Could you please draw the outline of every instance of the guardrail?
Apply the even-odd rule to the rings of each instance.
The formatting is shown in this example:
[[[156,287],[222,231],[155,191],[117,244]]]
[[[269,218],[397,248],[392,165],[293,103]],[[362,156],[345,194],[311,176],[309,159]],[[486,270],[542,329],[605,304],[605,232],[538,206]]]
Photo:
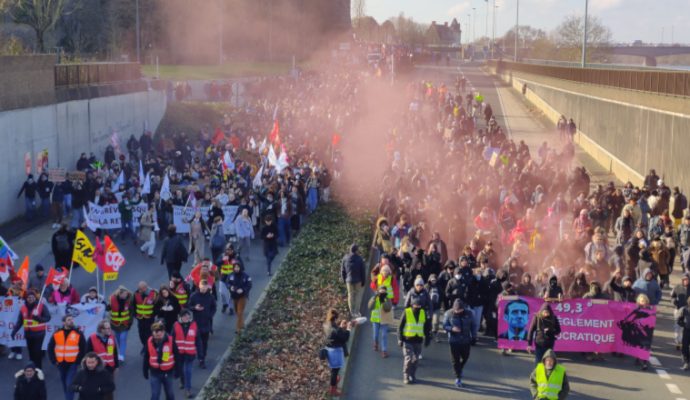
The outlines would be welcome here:
[[[97,86],[123,82],[141,80],[141,68],[139,63],[85,63],[83,64],[59,64],[54,67],[56,88],[69,87]]]
[[[486,63],[498,72],[507,71],[516,71],[583,83],[600,85],[667,95],[690,97],[690,72],[678,71],[623,70],[615,69],[599,69],[567,67],[519,63],[491,60]]]

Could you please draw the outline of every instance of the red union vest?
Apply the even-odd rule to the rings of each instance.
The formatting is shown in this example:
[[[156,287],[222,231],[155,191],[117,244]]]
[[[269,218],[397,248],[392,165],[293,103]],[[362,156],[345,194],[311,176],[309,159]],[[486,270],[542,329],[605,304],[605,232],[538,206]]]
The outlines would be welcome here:
[[[146,297],[143,297],[140,291],[135,291],[135,311],[137,319],[147,319],[153,317],[153,306],[157,292],[153,290],[149,290],[149,292]]]
[[[179,304],[181,307],[185,307],[186,304],[189,296],[185,287],[184,283],[180,282],[175,288],[173,288],[172,292],[173,296],[177,299]]]
[[[196,353],[196,338],[198,330],[196,322],[191,322],[186,336],[185,336],[183,327],[179,322],[175,322],[174,326],[175,342],[178,348],[179,353],[184,355],[185,354],[194,356]]]
[[[173,348],[173,341],[171,336],[167,336],[167,338],[163,344],[161,350],[161,355],[157,352],[153,337],[148,338],[149,364],[150,368],[166,372],[171,370],[174,368],[175,364]],[[158,361],[160,355],[161,362]]]
[[[131,304],[131,295],[124,303],[124,309],[120,311],[119,301],[116,295],[112,295],[110,300],[111,304],[111,324],[114,326],[123,326],[127,329],[130,325],[132,321],[130,312]]]
[[[103,343],[98,335],[94,333],[90,337],[90,339],[93,349],[101,359],[105,366],[115,367],[114,351],[115,347],[115,341],[113,336],[109,335],[107,339],[106,344]]]
[[[27,306],[23,305],[20,310],[22,316],[24,329],[28,332],[46,332],[46,323],[38,322],[34,317],[33,311],[30,313]],[[40,316],[42,312],[43,308],[43,304],[38,304],[32,311],[36,310],[37,315]]]

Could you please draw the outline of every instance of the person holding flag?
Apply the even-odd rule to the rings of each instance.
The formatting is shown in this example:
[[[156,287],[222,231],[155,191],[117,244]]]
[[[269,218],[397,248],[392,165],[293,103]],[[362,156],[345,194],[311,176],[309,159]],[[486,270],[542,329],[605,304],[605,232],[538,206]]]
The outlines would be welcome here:
[[[42,349],[42,344],[45,337],[47,324],[51,317],[48,309],[43,303],[39,303],[38,293],[34,290],[30,289],[27,294],[25,299],[25,303],[21,306],[17,321],[11,333],[12,340],[15,340],[16,335],[21,328],[24,327],[24,337],[26,340],[29,359],[35,364],[37,368],[41,369],[44,353]],[[18,353],[13,351],[10,355],[16,354],[15,358],[21,361],[21,347]]]
[[[80,303],[80,297],[78,293],[74,287],[72,287],[68,278],[63,278],[59,285],[57,289],[53,291],[50,300],[51,303],[56,304],[64,304],[71,305]]]

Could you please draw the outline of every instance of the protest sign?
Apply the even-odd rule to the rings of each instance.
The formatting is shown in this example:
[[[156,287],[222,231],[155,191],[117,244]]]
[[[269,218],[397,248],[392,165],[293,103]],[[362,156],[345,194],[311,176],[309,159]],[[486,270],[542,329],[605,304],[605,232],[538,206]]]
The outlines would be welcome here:
[[[88,217],[90,222],[101,229],[122,229],[120,212],[119,211],[119,204],[108,204],[103,206],[99,206],[90,202]],[[132,224],[134,228],[138,227],[140,216],[147,211],[148,207],[146,203],[142,202],[132,206],[133,219]]]
[[[189,233],[190,229],[188,221],[190,221],[194,215],[196,209],[189,207],[186,208],[182,206],[173,206],[173,222],[177,229],[177,233]],[[225,217],[223,226],[225,235],[234,235],[235,231],[234,220],[237,214],[238,206],[223,206],[222,209]],[[197,208],[201,213],[202,218],[207,219],[210,207],[206,206]]]
[[[49,168],[48,171],[48,177],[49,181],[56,183],[60,183],[65,181],[66,179],[67,173],[66,169],[62,168]]]
[[[635,303],[586,299],[573,299],[551,304],[552,310],[560,321],[561,333],[556,338],[555,352],[593,352],[606,353],[615,352],[630,355],[644,360],[648,360],[656,319],[656,307],[640,309]],[[527,348],[527,334],[530,323],[544,302],[543,299],[518,296],[509,296],[501,299],[498,308],[498,348],[523,350]]]
[[[66,315],[70,315],[74,317],[76,327],[82,331],[86,337],[96,332],[98,323],[105,317],[105,304],[78,304],[68,306],[64,304],[58,305],[49,304],[44,302],[43,304],[48,310],[51,316],[50,320],[47,324],[46,335],[42,346],[43,350],[47,350],[48,344],[54,332],[62,328],[62,318]],[[19,329],[13,340],[11,334],[17,321],[21,307],[25,302],[17,297],[0,297],[0,345],[22,347],[26,346],[23,327]]]
[[[83,171],[69,171],[71,172],[67,172],[66,177],[67,180],[74,181],[85,181],[86,179],[86,173]]]

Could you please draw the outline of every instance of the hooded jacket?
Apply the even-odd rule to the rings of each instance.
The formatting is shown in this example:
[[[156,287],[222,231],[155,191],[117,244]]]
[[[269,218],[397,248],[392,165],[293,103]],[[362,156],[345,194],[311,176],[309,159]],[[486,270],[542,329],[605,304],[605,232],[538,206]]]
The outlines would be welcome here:
[[[632,286],[626,287],[623,285],[619,285],[616,281],[616,277],[612,276],[608,283],[609,286],[614,295],[614,299],[617,301],[628,302],[636,303],[636,293]],[[623,277],[623,281],[631,278],[627,277]]]
[[[47,400],[47,392],[43,373],[41,369],[35,369],[35,375],[31,380],[27,380],[24,374],[24,368],[15,374],[14,400]]]
[[[463,308],[462,314],[455,313],[453,307],[445,312],[443,320],[443,328],[448,334],[449,344],[455,344],[470,345],[474,338],[473,335],[475,328],[475,321],[473,317],[473,312],[460,300],[456,300],[455,303],[460,302]],[[460,332],[452,332],[454,327],[460,328]]]
[[[561,390],[558,395],[558,400],[565,400],[568,395],[570,390],[568,378],[565,372],[564,375]],[[537,390],[538,386],[536,378],[536,369],[530,374],[530,390],[533,398],[537,400]],[[544,354],[542,358],[542,364],[546,358],[552,358],[555,360],[554,365],[554,369],[558,362],[556,356],[556,354],[553,350],[549,349]],[[546,369],[546,373],[547,379],[550,375],[553,370]]]
[[[86,358],[82,360],[81,367],[75,376],[72,383],[70,390],[79,394],[79,400],[101,400],[105,398],[105,394],[111,393],[115,391],[115,386],[111,374],[106,371],[100,358],[97,357],[98,363],[94,370],[89,370],[86,366]]]
[[[589,285],[586,280],[585,274],[581,272],[576,275],[575,279],[570,286],[568,290],[568,297],[572,299],[578,299],[582,298],[589,290]]]
[[[561,330],[558,318],[555,315],[549,304],[550,303],[544,303],[532,320],[528,333],[528,345],[531,346],[533,341],[538,346],[552,349],[555,343],[556,336],[560,334]],[[549,317],[545,318],[541,315],[544,310],[548,310],[550,314]]]
[[[598,282],[594,281],[595,282],[590,282],[589,289],[589,290],[583,297],[583,299],[608,299],[608,296],[602,290],[601,286]]]
[[[632,287],[636,294],[636,295],[643,294],[647,295],[650,301],[650,305],[656,305],[661,301],[662,292],[657,281],[655,280],[653,276],[650,280],[646,280],[646,276],[653,273],[651,269],[647,267],[644,271],[641,277],[640,277],[634,282]]]

